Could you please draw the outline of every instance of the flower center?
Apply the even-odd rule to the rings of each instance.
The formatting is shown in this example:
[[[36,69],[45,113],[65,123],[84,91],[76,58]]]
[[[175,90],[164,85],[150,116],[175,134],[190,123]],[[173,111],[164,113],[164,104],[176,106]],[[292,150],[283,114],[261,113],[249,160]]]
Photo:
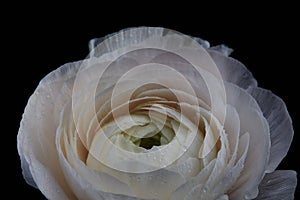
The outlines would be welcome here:
[[[156,124],[152,123],[146,123],[148,124],[142,125],[134,126],[120,133],[125,139],[136,146],[141,147],[146,149],[150,149],[154,146],[159,146],[167,144],[172,141],[173,137],[174,138],[175,134],[172,128],[165,125],[160,129]]]
[[[163,134],[159,133],[153,136],[148,138],[144,138],[140,139],[139,144],[138,146],[142,147],[146,149],[150,149],[154,146],[160,146],[162,144],[160,140],[162,135]]]

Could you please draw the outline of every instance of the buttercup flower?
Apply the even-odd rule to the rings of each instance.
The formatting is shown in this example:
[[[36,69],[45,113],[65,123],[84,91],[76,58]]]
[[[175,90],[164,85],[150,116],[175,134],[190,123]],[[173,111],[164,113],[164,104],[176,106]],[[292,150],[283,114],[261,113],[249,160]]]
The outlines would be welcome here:
[[[270,91],[258,87],[255,79],[243,64],[229,56],[232,50],[224,45],[211,47],[207,41],[162,28],[143,27],[127,29],[100,39],[91,40],[89,57],[81,61],[66,64],[49,74],[42,80],[29,100],[24,113],[18,135],[18,150],[21,160],[24,177],[27,183],[39,189],[48,199],[128,199],[196,200],[255,199],[293,199],[297,180],[295,171],[275,169],[287,153],[293,137],[292,123],[284,102]]]

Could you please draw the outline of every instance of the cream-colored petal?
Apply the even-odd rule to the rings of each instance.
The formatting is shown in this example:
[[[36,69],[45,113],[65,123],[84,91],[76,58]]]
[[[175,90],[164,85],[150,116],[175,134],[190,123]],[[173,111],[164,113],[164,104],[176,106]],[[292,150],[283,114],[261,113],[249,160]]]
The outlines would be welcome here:
[[[194,177],[176,189],[177,190],[173,192],[170,199],[173,200],[191,199],[194,200],[198,199],[198,196],[193,196],[193,191],[196,190],[200,189],[204,186],[203,185],[209,177],[211,172],[212,171],[215,164],[215,160],[214,160],[211,162],[201,170],[201,172],[195,177]]]
[[[239,113],[241,126],[240,127],[242,133],[247,132],[250,134],[250,144],[248,154],[245,162],[245,166],[243,171],[241,175],[235,184],[234,188],[235,192],[240,197],[237,199],[248,198],[255,198],[258,193],[258,186],[263,177],[266,170],[270,152],[270,136],[268,124],[255,100],[244,90],[238,87],[228,83],[227,88],[227,101],[230,105],[234,106],[238,113]],[[254,159],[257,162],[253,162]]]
[[[31,173],[40,190],[47,198],[52,199],[62,200],[67,199],[73,199],[74,197],[73,193],[67,193],[65,192],[67,188],[64,188],[59,181],[60,181],[51,170],[52,169],[49,170],[48,166],[45,166],[33,157],[30,160]],[[64,187],[68,187],[70,186],[66,186]]]
[[[244,169],[245,160],[249,149],[249,144],[250,138],[248,133],[246,133],[240,137],[238,144],[237,159],[237,161],[233,164],[235,165],[228,164],[228,165],[224,171],[226,173],[222,174],[224,175],[215,187],[213,192],[212,193],[212,197],[215,197],[215,194],[218,195],[226,193],[230,193],[230,189],[234,184],[241,174],[243,169]],[[234,199],[234,195],[230,196]],[[239,196],[238,198],[235,199],[239,199]]]
[[[99,185],[88,182],[97,179],[99,179],[96,181],[102,183],[106,186],[105,187],[109,186],[111,188],[109,189],[114,189],[118,192],[120,192],[119,187],[118,189],[118,184],[112,184],[108,182],[103,182],[108,179],[108,180],[112,181],[114,180],[110,177],[105,177],[105,174],[100,175],[94,172],[95,173],[90,173],[89,180],[89,181],[85,179],[72,168],[70,167],[69,163],[64,160],[62,156],[60,157],[60,162],[70,186],[73,190],[77,198],[80,199],[94,200],[103,199],[101,200],[112,199],[110,200],[118,199],[139,200],[138,198],[132,197],[125,195],[120,194],[116,194],[109,192],[104,192],[95,188],[96,187],[94,186],[99,187]],[[116,183],[117,183],[117,179],[115,179]],[[92,176],[96,176],[94,177],[92,179]]]
[[[57,136],[57,146],[59,154],[60,163],[66,175],[68,182],[72,188],[74,192],[78,198],[92,199],[96,199],[100,197],[106,199],[105,196],[114,196],[114,194],[117,198],[120,194],[130,196],[132,195],[131,191],[127,185],[121,182],[117,179],[105,173],[93,170],[89,168],[77,158],[68,142],[67,134],[62,126]],[[82,192],[86,190],[89,192]],[[61,152],[65,152],[64,154]]]
[[[247,154],[249,143],[249,135],[245,134],[240,138],[240,122],[238,114],[234,107],[227,105],[226,117],[225,126],[224,128],[226,132],[226,136],[228,137],[228,143],[230,150],[228,153],[230,155],[229,160],[225,168],[222,173],[218,178],[218,185],[214,186],[211,198],[214,198],[221,194],[226,193],[233,184],[235,180],[239,177],[240,173],[243,168],[243,164],[245,160]]]
[[[24,154],[23,153],[21,142],[22,143],[21,141],[23,141],[23,134],[18,134],[18,150],[20,158],[22,171],[22,174],[26,182],[33,187],[38,188],[34,180],[30,171],[30,168],[29,163],[30,162],[26,161]]]
[[[69,80],[75,74],[79,67],[80,62],[67,64],[50,73],[42,80],[34,93],[30,98],[24,112],[23,119],[22,119],[18,135],[18,150],[21,156],[23,155],[28,165],[24,170],[30,169],[31,174],[38,174],[43,173],[43,176],[39,177],[37,176],[33,178],[37,186],[41,191],[54,191],[60,188],[60,196],[65,196],[72,197],[72,193],[70,190],[58,163],[58,159],[55,144],[55,134],[58,124],[58,119],[55,118],[56,115],[54,107],[56,99],[60,94],[60,91],[65,81]],[[45,187],[43,178],[52,176],[54,181],[48,184],[46,188]],[[42,172],[44,165],[47,169]],[[61,102],[67,101],[69,99],[65,99]],[[47,192],[46,195],[51,195]]]

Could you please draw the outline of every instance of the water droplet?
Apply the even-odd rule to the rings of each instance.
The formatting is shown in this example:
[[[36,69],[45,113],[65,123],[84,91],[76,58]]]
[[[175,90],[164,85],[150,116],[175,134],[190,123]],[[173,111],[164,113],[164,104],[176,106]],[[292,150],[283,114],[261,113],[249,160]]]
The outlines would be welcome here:
[[[203,193],[206,193],[208,190],[207,186],[204,186],[203,191]]]

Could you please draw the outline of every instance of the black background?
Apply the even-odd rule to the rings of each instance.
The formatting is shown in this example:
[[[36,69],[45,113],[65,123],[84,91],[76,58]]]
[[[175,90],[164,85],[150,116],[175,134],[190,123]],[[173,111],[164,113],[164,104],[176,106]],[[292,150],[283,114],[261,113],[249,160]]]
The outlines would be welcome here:
[[[16,194],[29,199],[45,199],[39,191],[27,185],[22,177],[19,159],[16,149],[16,137],[20,120],[28,99],[35,89],[42,78],[50,72],[65,63],[80,60],[86,57],[88,50],[87,44],[90,39],[107,35],[127,27],[142,26],[160,26],[176,30],[183,33],[200,37],[209,41],[213,45],[224,43],[235,50],[232,56],[245,64],[254,75],[258,82],[259,86],[271,90],[285,101],[288,109],[293,120],[295,133],[294,140],[288,155],[280,165],[278,169],[290,169],[298,171],[300,168],[297,162],[297,145],[299,145],[299,104],[297,100],[299,91],[299,80],[297,70],[299,68],[298,55],[299,40],[297,36],[296,27],[299,23],[293,10],[293,6],[287,5],[266,6],[266,7],[243,5],[238,8],[232,7],[229,11],[227,8],[215,9],[215,6],[210,7],[190,5],[177,10],[167,7],[158,11],[158,5],[148,12],[144,10],[147,5],[128,11],[125,7],[121,13],[112,7],[101,6],[97,9],[83,8],[79,10],[49,8],[45,5],[37,10],[19,13],[16,21],[8,23],[7,32],[14,38],[9,40],[11,49],[7,52],[13,57],[8,59],[17,84],[13,84],[13,95],[11,103],[14,103],[14,110],[10,111],[13,130],[10,134],[14,136],[13,145],[16,161],[16,186]]]

